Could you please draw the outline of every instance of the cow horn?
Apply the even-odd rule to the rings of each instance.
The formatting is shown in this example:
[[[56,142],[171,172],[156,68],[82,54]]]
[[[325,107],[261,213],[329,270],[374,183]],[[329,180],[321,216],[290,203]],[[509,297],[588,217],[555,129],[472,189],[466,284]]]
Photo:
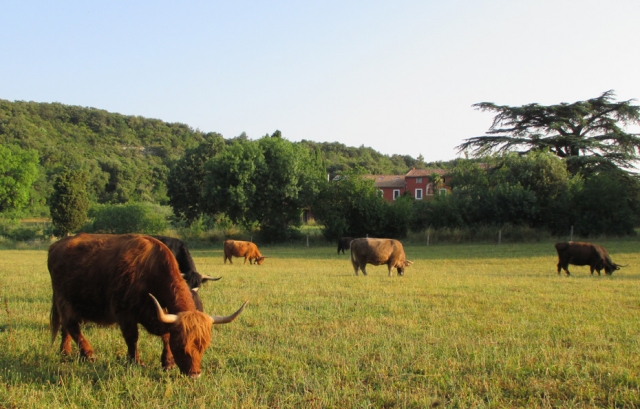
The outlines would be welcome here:
[[[414,263],[411,261],[407,261],[409,260],[405,261],[405,264],[407,267],[412,265]]]
[[[157,299],[151,294],[149,294],[155,303],[157,310],[158,319],[162,322],[168,324],[173,324],[177,322],[179,318],[177,315],[173,314],[169,314],[165,313]]]
[[[236,312],[231,315],[227,316],[211,316],[209,317],[213,320],[213,324],[222,324],[229,323],[236,319],[240,314],[243,310],[249,301],[248,300],[243,303],[243,304]]]
[[[207,281],[217,281],[221,279],[222,277],[215,278],[207,276],[202,276],[202,281],[203,283]]]

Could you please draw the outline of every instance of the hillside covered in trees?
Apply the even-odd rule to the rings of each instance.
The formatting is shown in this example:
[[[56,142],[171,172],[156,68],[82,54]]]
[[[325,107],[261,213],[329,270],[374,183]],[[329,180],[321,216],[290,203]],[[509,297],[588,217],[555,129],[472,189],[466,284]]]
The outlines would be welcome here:
[[[214,133],[205,133],[180,123],[169,123],[156,119],[124,115],[94,108],[65,105],[60,103],[44,103],[0,100],[0,145],[13,147],[36,154],[38,159],[37,178],[30,191],[30,204],[23,209],[28,214],[44,214],[48,211],[47,200],[51,195],[55,179],[64,169],[81,170],[87,175],[87,192],[92,203],[110,203],[147,202],[167,205],[167,177],[171,168],[188,148],[194,148],[212,136],[221,137]],[[304,140],[298,144],[311,150],[321,152],[329,176],[358,167],[369,173],[400,174],[405,173],[412,167],[422,168],[427,166],[420,157],[416,159],[405,155],[384,155],[368,147],[350,147],[337,142],[329,143]],[[226,145],[241,139],[248,139],[246,134],[225,139]]]
[[[639,163],[640,135],[624,133],[620,125],[640,123],[640,106],[612,101],[610,92],[596,99],[565,106],[533,107],[549,116],[546,122],[528,128],[533,142],[522,141],[501,128],[495,131],[507,134],[496,137],[491,129],[489,135],[469,140],[480,147],[472,159],[458,159],[445,163],[425,163],[422,157],[382,154],[368,147],[348,147],[338,142],[288,141],[278,130],[253,140],[245,134],[225,139],[221,134],[197,131],[186,125],[60,104],[0,101],[0,217],[12,221],[30,216],[51,217],[56,236],[78,231],[117,233],[133,232],[160,233],[169,225],[200,232],[218,228],[237,227],[268,242],[281,242],[297,237],[303,218],[311,212],[322,227],[322,233],[328,241],[342,236],[405,237],[410,230],[417,233],[431,229],[465,229],[473,236],[475,231],[513,226],[561,235],[574,230],[581,235],[633,235],[640,222],[640,178],[625,166]],[[362,174],[405,174],[412,168],[422,169],[445,168],[451,176],[450,193],[421,200],[410,192],[390,202],[383,199],[372,181]],[[554,130],[573,129],[584,122],[595,125],[567,139],[553,137]],[[528,127],[528,117],[517,113],[505,120],[510,124]],[[19,228],[3,228],[0,222],[0,236],[18,237]],[[547,145],[572,148],[573,155],[560,155]],[[529,147],[542,131],[550,136],[539,146]],[[496,142],[509,143],[508,147],[492,153]],[[526,142],[527,151],[515,150]],[[332,176],[342,175],[335,183]]]

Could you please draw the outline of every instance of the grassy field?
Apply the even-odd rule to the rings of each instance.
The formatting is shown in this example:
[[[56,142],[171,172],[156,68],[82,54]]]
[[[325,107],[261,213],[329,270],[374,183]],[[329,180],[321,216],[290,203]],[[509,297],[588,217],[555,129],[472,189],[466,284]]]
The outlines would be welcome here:
[[[500,245],[405,246],[408,258],[416,263],[401,277],[388,277],[386,267],[369,267],[369,277],[355,276],[347,255],[336,255],[334,247],[264,247],[261,252],[269,257],[262,266],[223,265],[222,249],[193,251],[193,256],[201,273],[224,277],[199,291],[209,314],[230,314],[247,298],[251,302],[238,321],[214,329],[214,341],[205,354],[202,377],[195,381],[180,375],[177,369],[165,373],[160,366],[161,340],[142,331],[139,343],[145,367],[127,364],[125,344],[118,329],[85,325],[84,332],[97,354],[96,363],[61,358],[58,352],[59,338],[52,346],[48,326],[51,291],[45,250],[0,250],[0,408],[129,408],[133,407],[202,408],[281,408],[568,407],[640,407],[640,241],[602,241],[616,263],[630,265],[611,276],[591,276],[587,267],[572,267],[572,277],[556,274],[557,257],[552,243]]]

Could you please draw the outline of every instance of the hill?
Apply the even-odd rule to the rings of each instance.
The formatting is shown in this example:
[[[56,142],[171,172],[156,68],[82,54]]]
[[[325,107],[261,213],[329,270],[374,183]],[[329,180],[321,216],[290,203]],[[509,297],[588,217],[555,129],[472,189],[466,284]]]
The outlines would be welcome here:
[[[139,116],[129,116],[89,107],[72,106],[59,103],[46,103],[0,100],[0,142],[4,145],[16,145],[23,149],[33,149],[39,154],[40,176],[32,190],[31,213],[46,212],[46,200],[52,192],[53,179],[65,168],[81,168],[87,172],[89,179],[88,189],[91,201],[97,203],[122,203],[140,201],[167,204],[166,179],[170,168],[187,148],[194,147],[215,133],[205,133],[180,123],[171,123]],[[304,140],[298,143],[323,153],[328,172],[332,175],[359,166],[369,173],[388,174],[403,174],[413,167],[442,166],[447,164],[425,164],[420,157],[416,159],[406,155],[385,155],[365,146],[355,148],[336,142],[315,142]],[[246,136],[242,135],[236,138],[226,139],[227,143]]]

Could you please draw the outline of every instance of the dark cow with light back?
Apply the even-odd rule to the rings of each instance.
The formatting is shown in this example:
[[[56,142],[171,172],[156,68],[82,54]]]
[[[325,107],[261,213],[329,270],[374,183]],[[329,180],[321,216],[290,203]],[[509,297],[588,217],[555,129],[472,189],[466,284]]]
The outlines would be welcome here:
[[[595,269],[600,276],[600,271],[604,270],[607,275],[612,275],[613,272],[624,266],[613,263],[607,252],[602,246],[595,244],[583,242],[563,242],[555,244],[559,260],[557,266],[557,271],[559,275],[564,268],[566,275],[570,275],[568,268],[569,264],[580,266],[590,265],[591,276]]]
[[[232,322],[243,310],[247,302],[232,315],[223,317],[209,316],[197,310],[188,286],[180,274],[176,259],[165,245],[153,237],[138,235],[81,234],[66,237],[49,246],[48,267],[51,276],[53,292],[50,322],[52,342],[62,327],[61,352],[68,356],[71,352],[71,340],[76,341],[82,357],[93,360],[94,352],[80,330],[80,324],[88,320],[102,325],[118,324],[127,345],[129,359],[141,364],[137,347],[139,323],[151,334],[161,336],[166,347],[161,359],[163,368],[168,369],[176,363],[182,373],[194,377],[200,376],[201,357],[211,341],[212,325]]]
[[[251,265],[255,261],[256,265],[261,265],[266,257],[262,256],[257,246],[252,242],[233,240],[226,240],[223,244],[224,261],[225,265],[228,259],[231,265],[232,263],[232,257],[244,257],[244,263],[245,265],[248,259]]]
[[[208,281],[215,281],[220,280],[221,277],[215,278],[202,275],[197,272],[193,259],[185,243],[181,240],[176,238],[165,236],[152,236],[166,245],[176,258],[181,274],[187,283],[190,289],[198,311],[203,311],[203,304],[198,294],[199,288]]]
[[[356,275],[358,275],[358,269],[362,270],[363,274],[367,276],[366,268],[366,264],[371,264],[375,266],[386,264],[389,272],[389,276],[392,276],[392,268],[396,268],[398,275],[403,275],[405,267],[411,266],[414,263],[406,260],[406,256],[402,245],[398,240],[390,239],[358,238],[351,241],[351,261]]]
[[[350,249],[350,245],[353,239],[353,237],[342,237],[338,239],[337,255],[338,254],[340,254],[341,250],[343,255],[345,251]]]

